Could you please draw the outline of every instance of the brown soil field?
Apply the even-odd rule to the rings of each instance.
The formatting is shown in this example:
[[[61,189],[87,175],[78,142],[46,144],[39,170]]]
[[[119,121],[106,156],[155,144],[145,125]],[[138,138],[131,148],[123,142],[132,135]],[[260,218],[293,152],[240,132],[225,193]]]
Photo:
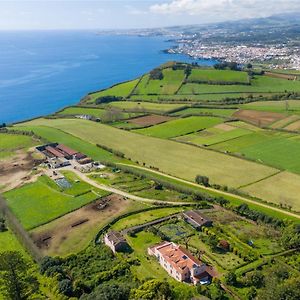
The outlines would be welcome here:
[[[149,126],[159,124],[173,119],[175,118],[165,116],[157,115],[149,115],[147,116],[146,116],[135,118],[128,120],[128,122],[138,125],[143,126]]]
[[[269,127],[277,129],[280,128],[284,128],[292,123],[293,123],[298,120],[299,120],[299,116],[297,115],[293,115],[289,116],[276,122]]]
[[[0,192],[4,192],[17,187],[26,182],[31,181],[33,176],[30,175],[32,169],[40,164],[41,160],[34,159],[32,153],[25,153],[21,150],[17,150],[15,156],[10,157],[0,162]]]
[[[39,227],[31,231],[30,234],[32,238],[43,254],[48,255],[66,255],[79,250],[88,244],[94,237],[99,229],[110,220],[124,212],[132,202],[128,200],[124,200],[122,196],[114,194],[112,194],[104,198],[100,199],[81,208],[57,219],[45,225]]]
[[[214,128],[220,129],[224,131],[231,131],[235,129],[236,129],[236,127],[223,123],[221,124],[217,124],[219,125],[214,126]]]
[[[269,112],[250,110],[239,110],[233,114],[233,118],[234,117],[240,120],[254,124],[260,126],[266,126],[272,123],[287,117],[283,114],[273,112]]]

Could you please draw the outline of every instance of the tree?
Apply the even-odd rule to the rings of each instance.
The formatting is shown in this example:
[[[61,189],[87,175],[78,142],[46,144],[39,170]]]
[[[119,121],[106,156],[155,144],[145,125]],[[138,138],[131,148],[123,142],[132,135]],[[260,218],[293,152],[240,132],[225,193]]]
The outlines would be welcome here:
[[[225,278],[226,283],[230,285],[235,285],[237,282],[237,278],[235,272],[228,272]]]
[[[155,80],[162,80],[164,76],[163,75],[162,70],[158,68],[153,69],[150,73],[150,79]]]
[[[281,245],[286,249],[300,248],[300,226],[299,224],[295,225],[296,224],[291,224],[283,229],[281,239]]]
[[[169,300],[174,299],[174,297],[170,286],[168,282],[156,279],[155,279],[144,282],[139,288],[131,290],[130,297],[130,299],[134,299],[139,300],[143,299],[148,300]]]
[[[0,271],[2,271],[1,282],[3,286],[3,292],[6,297],[5,299],[20,300],[26,299],[37,291],[39,286],[37,279],[29,274],[29,265],[24,259],[20,253],[15,251],[8,251],[0,254]]]
[[[68,279],[64,279],[58,282],[60,283],[58,284],[60,293],[61,293],[67,296],[72,296],[73,290],[72,286],[72,282]]]
[[[256,291],[255,287],[252,286],[252,288],[251,286],[247,293],[247,298],[248,300],[252,300],[255,299],[255,298],[257,294],[257,289]]]
[[[208,245],[214,250],[217,248],[218,244],[218,240],[215,235],[210,235],[207,240]]]
[[[248,69],[252,69],[253,65],[250,63],[248,63],[247,66]]]
[[[5,222],[6,221],[2,218],[0,218],[0,232],[3,232],[7,230]]]
[[[209,187],[209,178],[207,176],[197,175],[195,179],[195,182],[199,184],[201,184],[207,187],[208,185]]]

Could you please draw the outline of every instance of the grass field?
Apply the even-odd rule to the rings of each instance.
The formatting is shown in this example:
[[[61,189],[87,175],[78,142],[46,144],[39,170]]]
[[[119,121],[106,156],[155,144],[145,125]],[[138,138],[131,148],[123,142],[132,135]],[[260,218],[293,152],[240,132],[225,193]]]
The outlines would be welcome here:
[[[181,104],[167,104],[161,103],[141,102],[122,101],[118,101],[116,102],[112,102],[107,105],[107,106],[116,107],[123,110],[131,110],[145,112],[143,111],[152,112],[156,112],[158,111],[163,112],[167,112],[184,106]]]
[[[7,157],[11,155],[16,151],[22,149],[26,149],[33,146],[37,144],[37,141],[34,141],[32,137],[28,136],[14,134],[10,134],[0,133],[0,160]]]
[[[4,232],[0,232],[0,243],[1,247],[0,248],[0,253],[7,251],[17,251],[27,255],[27,254],[22,246],[19,242],[14,234],[9,230],[8,230]],[[1,297],[1,293],[0,295]]]
[[[283,79],[273,78],[265,76],[255,76],[255,78],[251,80],[251,85],[216,85],[202,84],[188,83],[183,85],[180,89],[178,93],[184,95],[184,94],[219,93],[231,92],[242,93],[260,92],[267,93],[281,93],[287,91],[293,91],[300,92],[300,81],[291,81]]]
[[[226,117],[231,117],[231,115],[237,110],[235,109],[224,109],[206,108],[190,107],[171,114],[173,116],[177,116],[179,117],[193,115],[212,115]]]
[[[230,130],[223,130],[221,129],[222,128],[212,127],[198,133],[184,136],[178,138],[177,140],[188,142],[198,145],[211,145],[219,143],[240,137],[248,134],[252,132],[251,131],[246,129],[231,127],[233,128]]]
[[[54,120],[38,119],[23,124],[34,130],[34,125],[46,125],[59,128],[91,143],[99,143],[123,152],[127,157],[131,157],[134,161],[138,161],[145,164],[154,166],[167,173],[189,180],[194,181],[196,174],[202,174],[208,176],[212,183],[217,183],[235,187],[247,184],[259,180],[277,172],[276,169],[265,166],[215,152],[167,140],[154,138],[117,129],[106,125],[82,120],[76,120],[60,119]],[[220,168],[220,162],[222,162],[222,168]],[[246,175],[244,170],[247,170]]]
[[[296,114],[300,114],[300,100],[290,100],[286,101],[259,101],[241,105],[240,107],[243,109],[247,109],[264,111],[268,111],[281,113]],[[287,109],[288,106],[288,111]]]
[[[148,74],[144,75],[142,79],[136,88],[133,94],[138,94],[142,95],[146,94],[167,94],[171,95],[175,93],[179,88],[181,84],[185,77],[184,70],[177,70],[173,71],[172,69],[168,68],[163,70],[163,76],[164,76],[162,80],[154,80],[150,79],[150,75]]]
[[[269,202],[286,205],[290,205],[293,210],[300,211],[299,191],[300,181],[300,176],[289,172],[283,172],[271,177],[243,188],[242,190],[252,195]]]
[[[105,90],[89,94],[87,97],[87,98],[86,102],[90,103],[95,102],[96,99],[103,96],[113,96],[122,97],[126,98],[132,91],[136,85],[138,83],[139,79],[136,79],[134,80],[118,84]]]
[[[214,149],[236,153],[237,153],[249,158],[274,166],[274,167],[286,170],[300,174],[300,159],[299,155],[300,141],[292,137],[296,136],[288,133],[282,133],[266,131],[261,131],[245,135],[228,141],[211,146]]]
[[[21,187],[5,193],[4,195],[7,200],[8,205],[19,220],[26,229],[30,229],[46,223],[54,219],[95,200],[101,196],[107,195],[108,193],[95,188],[96,193],[92,192],[92,188],[87,189],[88,185],[82,182],[79,189],[75,186],[77,183],[70,181],[75,187],[71,187],[69,191],[60,192],[59,187],[56,188],[53,183],[49,184],[49,179],[42,176],[36,182],[27,184]],[[86,193],[79,196],[71,196],[81,191],[81,193],[83,188]]]
[[[136,132],[144,135],[162,138],[170,138],[187,134],[192,132],[196,132],[203,129],[208,128],[215,125],[223,122],[223,119],[216,117],[208,117],[192,116],[190,117],[173,120],[165,123],[142,129],[133,130]]]
[[[58,113],[60,115],[88,115],[93,116],[93,117],[102,119],[107,117],[108,111],[104,109],[96,108],[76,107],[69,107],[63,110]],[[121,112],[120,115],[119,117],[118,115],[118,119],[127,119],[135,117],[141,115],[136,113],[131,113]]]
[[[204,69],[193,69],[190,75],[187,80],[189,82],[210,82],[214,83],[223,82],[228,83],[232,82],[237,83],[248,83],[249,81],[248,75],[246,72],[227,70]]]

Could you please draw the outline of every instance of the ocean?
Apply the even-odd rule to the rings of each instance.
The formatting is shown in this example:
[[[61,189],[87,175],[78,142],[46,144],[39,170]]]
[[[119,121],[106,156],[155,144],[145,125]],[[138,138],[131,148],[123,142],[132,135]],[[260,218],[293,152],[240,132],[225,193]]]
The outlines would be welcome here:
[[[98,35],[93,31],[42,31],[24,32],[0,32],[0,122],[11,123],[54,112],[66,106],[78,103],[80,99],[89,92],[94,91],[108,87],[116,83],[135,78],[143,74],[158,65],[167,61],[173,60],[189,62],[194,60],[186,56],[165,54],[161,51],[171,46],[171,42],[166,42],[166,37],[111,36]],[[216,61],[204,60],[198,60],[198,64],[211,65]]]

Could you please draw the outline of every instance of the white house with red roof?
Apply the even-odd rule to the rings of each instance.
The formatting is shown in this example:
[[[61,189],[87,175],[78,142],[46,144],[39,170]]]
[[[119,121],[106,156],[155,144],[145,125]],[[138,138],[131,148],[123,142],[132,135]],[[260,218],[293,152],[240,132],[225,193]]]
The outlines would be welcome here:
[[[200,261],[191,254],[188,250],[183,247],[172,242],[166,242],[166,241],[158,245],[148,248],[148,254],[156,257],[161,265],[168,273],[171,276],[178,281],[183,282],[190,282],[194,284],[202,283],[201,284],[209,283],[212,276],[208,271],[210,271],[206,264]]]

